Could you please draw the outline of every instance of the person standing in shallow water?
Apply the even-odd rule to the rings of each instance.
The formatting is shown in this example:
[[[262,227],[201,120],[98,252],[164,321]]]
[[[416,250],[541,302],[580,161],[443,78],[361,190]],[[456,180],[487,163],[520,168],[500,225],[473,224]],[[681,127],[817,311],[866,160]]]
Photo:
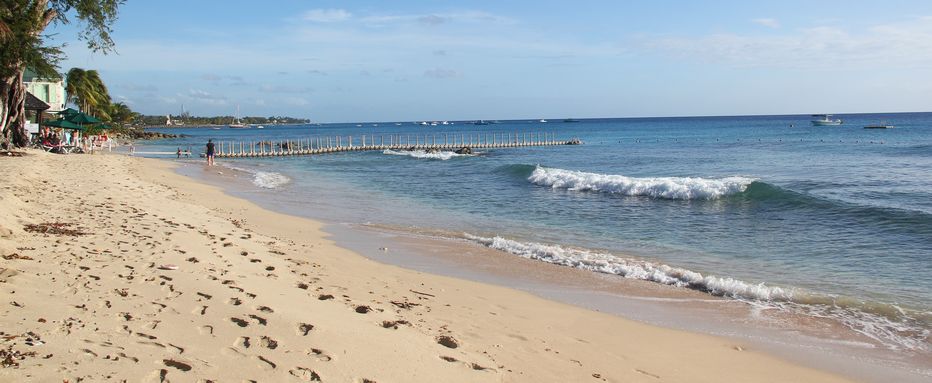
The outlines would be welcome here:
[[[206,145],[206,151],[207,165],[209,166],[213,166],[214,164],[215,146],[211,139],[209,139],[207,144]]]

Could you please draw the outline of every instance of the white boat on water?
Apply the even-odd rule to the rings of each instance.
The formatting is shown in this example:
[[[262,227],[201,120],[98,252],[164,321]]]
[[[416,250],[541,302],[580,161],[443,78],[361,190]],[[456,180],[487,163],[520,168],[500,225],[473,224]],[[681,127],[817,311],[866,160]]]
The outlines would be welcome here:
[[[832,115],[828,114],[819,114],[817,115],[812,115],[811,125],[816,126],[835,126],[840,125],[844,122],[840,119],[831,119]]]
[[[540,119],[539,122],[542,123],[547,123],[548,121],[544,119]]]
[[[242,129],[249,128],[249,126],[241,121],[239,115],[239,105],[238,106],[237,104],[236,113],[232,122],[229,126],[229,128],[234,129]]]

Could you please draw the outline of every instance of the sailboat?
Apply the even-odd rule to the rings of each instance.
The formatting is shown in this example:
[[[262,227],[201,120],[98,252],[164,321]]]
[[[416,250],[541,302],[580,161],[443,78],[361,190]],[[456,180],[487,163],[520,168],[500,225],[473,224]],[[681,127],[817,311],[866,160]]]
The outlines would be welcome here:
[[[237,105],[236,112],[236,114],[232,122],[229,126],[229,128],[234,129],[244,129],[249,127],[249,126],[245,124],[240,120],[239,113],[240,113],[239,109],[239,105]]]

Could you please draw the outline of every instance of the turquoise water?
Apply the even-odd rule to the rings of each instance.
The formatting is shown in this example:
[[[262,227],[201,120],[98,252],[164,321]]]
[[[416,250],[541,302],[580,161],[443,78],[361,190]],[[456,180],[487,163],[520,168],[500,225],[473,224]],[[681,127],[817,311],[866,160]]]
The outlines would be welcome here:
[[[207,140],[279,140],[337,136],[358,135],[547,132],[566,139],[578,136],[585,145],[537,148],[491,149],[472,156],[434,156],[423,153],[362,152],[283,158],[219,160],[253,174],[256,198],[272,199],[290,211],[332,221],[426,228],[528,258],[693,289],[812,315],[832,318],[892,349],[928,352],[932,310],[932,113],[835,116],[846,120],[843,126],[812,127],[805,116],[600,119],[573,122],[506,121],[480,126],[464,123],[426,127],[405,123],[330,124],[319,126],[269,126],[262,130],[171,129],[191,137],[152,143],[139,151],[170,151],[191,145],[197,153]],[[868,130],[861,127],[883,120],[893,122],[895,129]]]

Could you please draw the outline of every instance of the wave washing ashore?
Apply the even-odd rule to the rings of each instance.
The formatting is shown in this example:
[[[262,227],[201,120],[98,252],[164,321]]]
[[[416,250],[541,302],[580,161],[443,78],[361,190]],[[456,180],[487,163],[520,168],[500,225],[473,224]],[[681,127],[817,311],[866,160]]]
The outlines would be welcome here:
[[[843,382],[844,378],[779,360],[741,342],[655,327],[542,299],[515,290],[385,266],[334,245],[320,229],[321,223],[264,210],[245,200],[233,198],[214,188],[171,173],[170,163],[115,155],[62,156],[30,149],[28,156],[4,158],[0,165],[9,182],[0,191],[0,294],[6,303],[0,309],[2,367],[0,377],[2,382],[115,381],[223,381],[421,382],[714,381],[768,382],[776,371],[790,381]],[[201,167],[201,179],[212,177],[235,180],[233,172]],[[86,177],[86,168],[99,169],[95,178]],[[35,198],[67,194],[70,198]]]
[[[427,153],[370,152],[286,159],[236,161],[236,166],[288,175],[287,195],[271,190],[252,197],[292,212],[338,222],[438,229],[448,233],[470,233],[455,237],[510,254],[551,263],[696,290],[792,314],[835,321],[855,335],[839,335],[891,355],[889,359],[929,360],[932,298],[932,181],[926,174],[932,164],[932,114],[896,115],[898,130],[883,131],[807,126],[805,116],[590,120],[572,124],[547,124],[562,135],[581,137],[585,145],[545,149],[490,150],[482,155],[435,162]],[[262,132],[265,139],[322,135],[400,133],[416,128],[388,125],[371,133],[349,124],[313,128],[279,127]],[[486,127],[491,132],[540,130],[540,123],[512,121]],[[924,376],[932,376],[928,363],[903,367]],[[877,115],[845,116],[855,127]],[[196,141],[215,132],[189,131]],[[304,201],[327,201],[310,207]]]

